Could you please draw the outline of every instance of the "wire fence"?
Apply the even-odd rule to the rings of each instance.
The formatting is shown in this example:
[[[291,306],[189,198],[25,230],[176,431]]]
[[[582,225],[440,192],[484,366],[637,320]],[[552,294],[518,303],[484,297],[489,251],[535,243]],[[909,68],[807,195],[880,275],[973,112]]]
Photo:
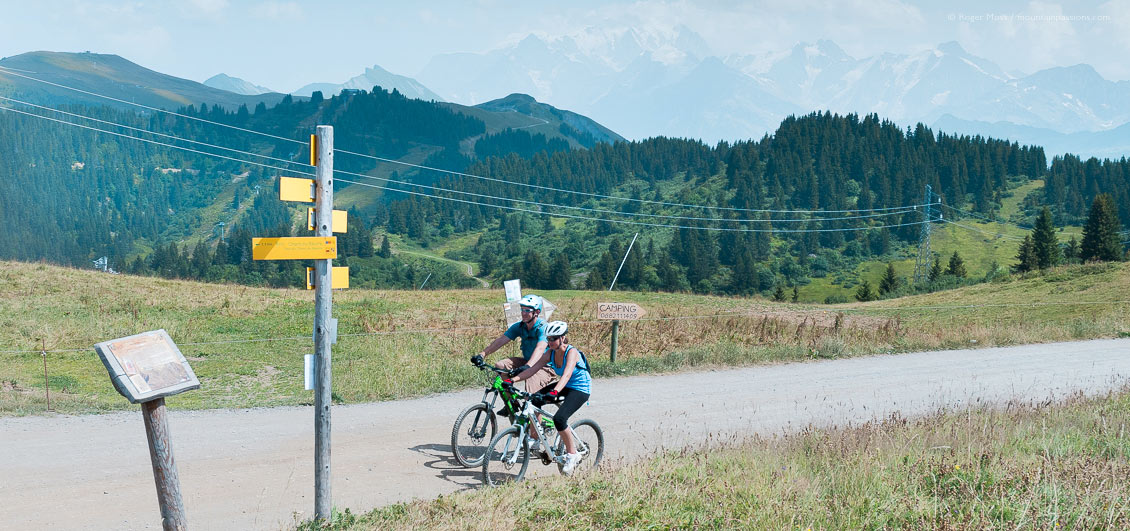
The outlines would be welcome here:
[[[1108,301],[1062,301],[957,305],[865,305],[850,308],[803,305],[762,306],[675,316],[660,308],[636,321],[620,321],[618,362],[610,361],[612,321],[590,319],[570,319],[570,340],[593,361],[597,376],[626,373],[664,371],[697,366],[722,366],[847,356],[869,353],[950,348],[1130,334],[1130,300]],[[335,399],[346,403],[392,399],[469,387],[481,383],[481,376],[466,360],[501,333],[501,325],[392,328],[341,333],[332,350]],[[303,355],[314,352],[311,335],[289,336],[192,341],[177,344],[202,381],[202,389],[181,396],[183,407],[247,407],[307,404],[311,398],[303,388]],[[36,414],[52,410],[71,413],[120,410],[129,405],[115,392],[93,347],[46,348],[52,341],[40,339],[40,348],[0,350],[0,414]],[[1079,316],[1063,323],[1025,324],[1033,310],[1053,307],[1084,307]],[[979,324],[986,320],[969,317],[970,312],[991,313],[999,325]],[[496,359],[514,354],[517,348],[509,345],[489,358]],[[938,315],[935,322],[921,315]]]

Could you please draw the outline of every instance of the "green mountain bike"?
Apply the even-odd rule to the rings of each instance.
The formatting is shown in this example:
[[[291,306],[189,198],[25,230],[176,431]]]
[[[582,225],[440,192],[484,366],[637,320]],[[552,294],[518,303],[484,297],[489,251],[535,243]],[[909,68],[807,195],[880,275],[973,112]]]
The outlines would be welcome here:
[[[515,413],[521,409],[517,396],[504,389],[503,376],[510,376],[510,371],[489,366],[482,362],[474,363],[481,370],[495,373],[485,390],[481,401],[466,408],[458,415],[452,428],[451,439],[452,451],[455,459],[460,465],[468,468],[480,466],[486,453],[487,445],[496,435],[498,420],[495,410],[496,404],[500,399],[507,407],[508,417],[513,424]]]
[[[495,486],[523,479],[528,467],[531,454],[536,452],[545,466],[556,463],[560,472],[564,470],[566,450],[550,413],[534,405],[531,400],[532,394],[521,391],[508,384],[502,384],[507,391],[524,399],[520,412],[514,420],[512,426],[500,432],[490,441],[483,465],[484,480],[487,485]],[[604,447],[603,431],[594,420],[584,419],[570,425],[580,459],[573,472],[597,467],[602,459]],[[532,430],[538,430],[538,439],[531,437]]]

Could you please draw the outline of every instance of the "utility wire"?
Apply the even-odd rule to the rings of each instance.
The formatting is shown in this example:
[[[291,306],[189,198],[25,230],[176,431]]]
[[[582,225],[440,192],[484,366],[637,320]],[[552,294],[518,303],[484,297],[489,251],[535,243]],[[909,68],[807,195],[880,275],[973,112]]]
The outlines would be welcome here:
[[[792,213],[801,214],[875,212],[910,209],[912,210],[926,205],[917,204],[894,207],[886,207],[870,209],[830,210],[791,210],[753,209],[677,203],[619,197],[518,182],[432,167],[338,149],[334,152],[353,155],[389,163],[396,164],[458,176],[533,188],[555,192],[573,194],[597,198],[669,206],[689,208],[699,208],[715,210],[766,213]]]
[[[590,217],[576,215],[535,210],[499,205],[490,204],[405,190],[378,185],[342,179],[337,179],[337,182],[342,182],[391,191],[443,200],[509,210],[525,212],[553,217],[559,217],[595,221],[665,228],[718,231],[728,232],[803,233],[814,232],[844,232],[918,225],[927,222],[921,221],[877,226],[825,229],[746,229],[715,227],[701,227],[667,224],[651,223]]]
[[[338,173],[369,179],[428,189],[435,191],[453,193],[482,198],[536,205],[546,207],[577,210],[617,215],[669,219],[678,219],[694,221],[712,221],[737,223],[742,222],[807,222],[841,220],[850,220],[897,215],[914,212],[913,209],[898,211],[851,216],[824,218],[798,219],[742,219],[697,217],[629,212],[557,204],[495,196],[445,188],[382,177],[373,176],[340,170],[334,170]]]
[[[438,199],[490,207],[521,211],[537,214],[548,214],[553,216],[598,221],[667,228],[683,228],[697,230],[711,230],[720,231],[797,233],[812,232],[837,232],[863,230],[915,225],[923,222],[915,222],[866,227],[826,229],[731,229],[712,227],[697,227],[680,225],[647,223],[572,215],[511,207],[445,197],[346,180],[338,179],[338,181]],[[269,168],[284,172],[313,175],[311,172],[298,171],[198,150],[88,126],[7,107],[0,107],[0,110],[21,114],[99,132],[199,154],[217,157],[227,160]],[[575,207],[487,196],[495,199],[530,203],[549,208],[578,208],[584,210],[594,210]],[[342,173],[380,180],[390,180],[345,172]],[[452,190],[439,189],[448,192],[471,194]],[[419,185],[434,189],[435,187]]]
[[[870,209],[826,210],[793,210],[751,209],[665,202],[612,196],[562,189],[482,176],[416,164],[339,149],[335,149],[336,152],[362,157],[389,163],[402,165],[459,176],[467,177],[545,190],[607,199],[690,208],[767,213],[785,213],[808,214],[831,213],[882,212],[911,209],[924,206],[918,204],[893,207],[885,207]],[[17,73],[12,69],[0,66],[0,70],[15,76],[57,87],[158,112],[254,134],[308,146],[307,142],[235,126],[124,100]],[[291,161],[286,161],[292,164],[301,164]]]
[[[315,175],[311,172],[305,172],[293,170],[256,162],[244,160],[223,155],[201,151],[190,148],[124,134],[66,121],[36,114],[7,107],[0,106],[0,110],[21,114],[56,122],[81,128],[153,144],[177,149],[194,153],[216,157],[236,162],[264,167],[277,170],[284,172],[297,173],[307,175]]]
[[[1002,238],[1014,241],[1023,241],[1023,238],[1017,238],[1017,237],[995,232],[987,231],[974,227],[943,219],[942,220],[943,222],[954,225],[959,227],[989,235],[1002,237]]]
[[[285,163],[311,167],[307,164],[236,149],[183,138],[172,135],[151,131],[101,119],[34,104],[11,98],[0,96],[0,100],[4,100],[48,111],[92,121],[142,133],[217,149],[224,150],[244,155],[267,159]]]
[[[76,88],[17,73],[11,69],[0,66],[0,71],[5,71],[12,75],[57,87],[105,99],[150,110],[155,112],[168,114],[201,122],[208,123],[232,129],[276,139],[305,145],[309,143],[302,141],[252,130],[201,118],[182,114],[155,107],[128,101]]]

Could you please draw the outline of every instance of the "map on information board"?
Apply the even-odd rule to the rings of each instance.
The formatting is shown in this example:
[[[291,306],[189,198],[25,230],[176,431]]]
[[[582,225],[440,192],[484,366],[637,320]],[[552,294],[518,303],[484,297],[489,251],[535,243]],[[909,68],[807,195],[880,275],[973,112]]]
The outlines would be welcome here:
[[[117,390],[133,403],[143,402],[197,388],[200,384],[187,361],[164,330],[158,330],[99,343],[95,347],[108,371]]]

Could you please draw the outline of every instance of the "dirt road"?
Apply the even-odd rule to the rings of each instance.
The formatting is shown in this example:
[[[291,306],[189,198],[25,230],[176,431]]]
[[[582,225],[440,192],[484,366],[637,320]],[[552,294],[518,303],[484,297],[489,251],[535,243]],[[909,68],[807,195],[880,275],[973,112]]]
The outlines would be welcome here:
[[[682,374],[597,380],[592,401],[577,414],[598,420],[606,433],[607,454],[613,462],[649,456],[658,448],[678,448],[706,440],[791,431],[809,424],[824,425],[863,421],[896,412],[911,416],[949,407],[1062,397],[1078,390],[1093,394],[1122,386],[1130,375],[1130,338],[989,349],[907,354]],[[15,529],[160,529],[160,520],[140,410],[129,413],[75,417],[0,418],[0,527]],[[309,407],[170,413],[170,425],[189,524],[195,529],[278,529],[310,517],[313,509],[313,412]],[[462,407],[480,399],[479,389],[403,401],[334,407],[333,414],[333,505],[361,511],[400,501],[431,497],[480,485],[479,471],[457,468],[450,459],[448,444],[453,417]],[[551,469],[531,464],[541,474]]]

